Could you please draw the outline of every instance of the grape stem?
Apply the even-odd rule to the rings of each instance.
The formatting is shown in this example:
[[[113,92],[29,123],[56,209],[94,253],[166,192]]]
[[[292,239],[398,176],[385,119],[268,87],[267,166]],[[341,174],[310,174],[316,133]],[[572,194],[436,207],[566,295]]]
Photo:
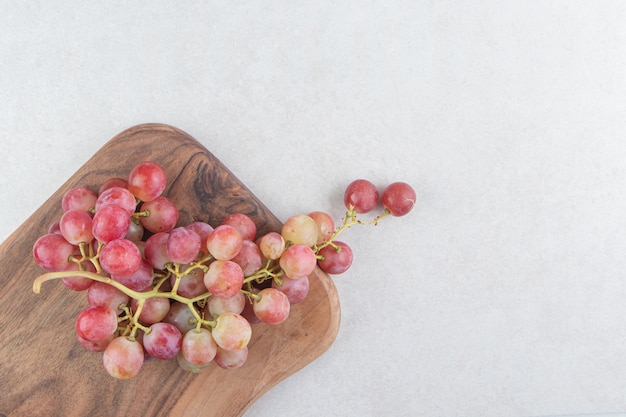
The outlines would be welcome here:
[[[314,248],[316,254],[318,254],[320,250],[328,246],[330,246],[339,252],[340,247],[334,243],[341,233],[347,229],[355,225],[372,225],[377,226],[380,220],[390,214],[389,210],[385,208],[381,214],[377,215],[372,221],[363,221],[357,218],[357,213],[351,204],[346,213],[342,225],[337,228],[328,240],[319,245]]]

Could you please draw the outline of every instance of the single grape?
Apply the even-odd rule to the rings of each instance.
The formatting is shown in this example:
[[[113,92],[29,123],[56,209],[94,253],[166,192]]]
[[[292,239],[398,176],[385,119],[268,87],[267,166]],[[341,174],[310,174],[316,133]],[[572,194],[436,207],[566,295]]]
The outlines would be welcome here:
[[[317,243],[319,232],[318,226],[314,219],[306,215],[299,214],[289,217],[285,222],[281,230],[281,234],[286,242],[291,242],[291,244],[300,244],[311,247]]]
[[[161,321],[172,324],[178,328],[183,335],[188,331],[196,327],[195,322],[195,318],[193,314],[190,310],[187,305],[176,301],[171,304],[167,314]]]
[[[150,355],[158,359],[167,360],[174,358],[181,348],[182,342],[182,335],[179,329],[169,323],[158,322],[153,324],[149,327],[150,331],[143,336],[143,346]]]
[[[244,365],[247,359],[248,355],[248,347],[243,348],[238,350],[229,350],[223,349],[218,346],[216,354],[214,358],[215,363],[221,368],[226,369],[235,369],[240,367]]]
[[[139,315],[139,322],[150,325],[162,321],[168,313],[170,308],[170,300],[166,297],[150,297],[144,301],[142,309]],[[139,303],[138,300],[133,298],[131,301],[131,306],[133,311],[137,311]]]
[[[252,219],[248,216],[244,214],[240,213],[234,213],[227,216],[222,222],[222,224],[229,225],[235,228],[241,235],[244,240],[249,240],[251,241],[255,239],[257,230],[256,225]]]
[[[168,256],[174,263],[185,264],[195,261],[201,248],[201,237],[194,231],[184,227],[178,227],[171,230],[166,244],[166,252]]]
[[[279,261],[280,266],[289,278],[296,279],[305,277],[311,274],[315,268],[317,260],[315,253],[310,247],[301,244],[297,244],[288,247],[284,252]]]
[[[102,282],[92,281],[93,283],[87,291],[87,299],[90,306],[96,306],[108,308],[119,314],[123,311],[120,307],[124,305],[129,307],[130,297],[118,289],[106,283]]]
[[[285,241],[281,234],[274,232],[269,232],[257,240],[257,243],[260,249],[263,256],[267,259],[271,260],[275,260],[279,259],[285,249]]]
[[[316,211],[308,214],[308,216],[314,220],[318,227],[318,238],[317,243],[318,245],[330,239],[334,232],[335,226],[334,221],[328,213],[319,211]]]
[[[94,237],[92,231],[92,216],[86,211],[75,209],[70,209],[64,213],[59,222],[59,226],[61,233],[69,243],[76,245],[80,243],[88,243],[92,241]]]
[[[125,276],[135,273],[141,265],[142,261],[141,253],[134,243],[126,239],[121,238],[107,242],[100,252],[99,260],[102,267],[105,271],[112,275]]]
[[[346,243],[339,241],[333,241],[336,248],[331,245],[329,245],[321,249],[318,254],[323,258],[318,260],[317,262],[321,270],[330,274],[340,274],[348,270],[352,263],[353,259],[353,253],[350,247]]]
[[[212,332],[205,328],[196,328],[198,329],[189,330],[183,337],[181,350],[182,354],[186,361],[195,366],[206,366],[214,359],[217,349],[217,344],[213,337]]]
[[[33,246],[33,256],[36,263],[41,267],[50,271],[60,271],[67,270],[72,262],[68,259],[75,253],[76,246],[68,242],[62,235],[53,233],[43,235],[37,239]]]
[[[355,212],[361,214],[370,212],[374,208],[375,208],[379,201],[379,193],[375,185],[367,179],[357,179],[349,184],[346,189],[344,195],[344,204],[348,209],[353,208]]]
[[[162,195],[153,200],[143,203],[140,208],[141,213],[146,211],[150,214],[147,216],[140,217],[140,220],[145,229],[154,233],[163,232],[167,232],[174,228],[178,220],[179,214],[178,209],[172,201]]]
[[[290,304],[287,295],[275,288],[265,288],[258,293],[259,299],[258,301],[254,301],[253,306],[254,313],[262,322],[273,325],[280,324],[286,320],[290,311]]]
[[[61,206],[64,211],[75,210],[89,211],[90,209],[94,208],[97,197],[96,193],[85,187],[74,187],[66,192],[62,198]]]
[[[282,282],[279,286],[274,279],[272,282],[272,287],[279,290],[285,294],[288,298],[290,304],[296,304],[302,302],[306,297],[308,295],[310,284],[309,278],[307,277],[297,279],[293,279],[286,277],[282,277]]]
[[[242,243],[242,249],[231,260],[239,265],[242,269],[245,277],[248,277],[258,271],[264,264],[263,256],[258,246],[253,242],[249,240],[244,240]]]
[[[165,232],[161,232],[151,235],[145,242],[144,251],[144,255],[146,259],[154,269],[163,270],[166,268],[166,264],[172,261],[167,254],[166,246],[169,234]]]
[[[112,340],[108,345],[104,351],[103,358],[103,365],[108,374],[117,379],[130,379],[138,374],[144,362],[144,350],[141,344],[135,340],[130,340],[125,337],[119,336]]]
[[[244,278],[243,271],[239,265],[232,261],[224,260],[216,260],[210,264],[207,271],[204,275],[204,283],[208,291],[214,295],[227,298],[233,296],[242,289]]]
[[[243,239],[240,233],[234,227],[227,225],[220,225],[214,229],[207,239],[207,248],[210,254],[217,260],[229,260],[238,254],[242,247],[243,243]]]
[[[136,206],[136,200],[132,193],[125,188],[119,187],[112,187],[100,193],[95,204],[95,211],[98,212],[103,207],[109,205],[115,205],[124,209],[129,216],[135,212]]]
[[[203,270],[199,268],[196,268],[191,270],[186,274],[181,277],[177,290],[177,294],[187,298],[193,298],[201,295],[207,292],[207,289],[204,283],[204,274]],[[176,280],[176,276],[172,274],[170,281],[173,287]]]
[[[166,187],[166,175],[163,169],[158,164],[151,162],[142,162],[134,167],[129,174],[127,189],[140,200],[145,202],[149,202],[160,196]]]
[[[228,297],[210,296],[207,300],[204,310],[206,317],[216,317],[224,313],[229,312],[238,314],[242,313],[246,303],[246,296],[241,292],[237,292],[234,296]]]
[[[142,240],[144,233],[144,228],[140,221],[132,219],[129,224],[129,228],[124,238],[130,240],[134,242],[138,242]]]
[[[227,312],[217,317],[215,326],[212,331],[212,335],[217,345],[227,350],[236,350],[241,349],[247,346],[250,340],[252,332],[250,324],[243,316],[233,313]]]
[[[128,231],[130,226],[130,217],[126,211],[121,207],[116,205],[109,205],[100,208],[95,214],[92,220],[92,232],[94,237],[100,242],[105,243],[124,237]]]
[[[416,201],[416,194],[413,188],[405,182],[394,182],[386,187],[383,192],[382,201],[384,207],[394,216],[403,216],[410,212]]]
[[[82,310],[77,317],[76,322],[76,333],[82,338],[89,341],[96,342],[101,341],[109,337],[116,331],[118,323],[117,322],[117,315],[112,309],[101,306],[91,306]]]

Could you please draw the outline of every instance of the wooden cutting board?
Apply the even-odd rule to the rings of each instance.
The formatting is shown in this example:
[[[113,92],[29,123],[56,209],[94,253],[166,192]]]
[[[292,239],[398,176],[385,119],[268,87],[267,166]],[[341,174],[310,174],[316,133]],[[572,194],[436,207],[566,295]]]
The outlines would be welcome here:
[[[32,245],[62,213],[60,201],[64,193],[71,187],[82,185],[96,190],[103,181],[111,177],[126,177],[134,165],[146,159],[160,164],[166,171],[169,186],[164,193],[180,207],[180,225],[200,220],[216,225],[230,213],[237,212],[252,216],[260,233],[280,230],[281,222],[212,154],[188,134],[170,126],[158,124],[145,124],[128,129],[109,141],[0,246],[0,375],[2,382],[0,393],[0,417],[141,416],[240,416],[262,395],[275,385],[313,361],[329,348],[338,333],[340,317],[339,299],[331,279],[319,269],[312,273],[310,291],[306,301],[293,306],[288,321],[277,326],[254,323],[247,364],[237,370],[225,370],[213,365],[199,374],[190,374],[180,369],[175,360],[146,362],[138,376],[131,380],[119,381],[108,376],[102,366],[102,354],[85,351],[77,342],[74,329],[76,316],[87,304],[86,293],[70,291],[58,281],[45,282],[39,295],[32,292],[32,281],[44,271],[32,261]]]

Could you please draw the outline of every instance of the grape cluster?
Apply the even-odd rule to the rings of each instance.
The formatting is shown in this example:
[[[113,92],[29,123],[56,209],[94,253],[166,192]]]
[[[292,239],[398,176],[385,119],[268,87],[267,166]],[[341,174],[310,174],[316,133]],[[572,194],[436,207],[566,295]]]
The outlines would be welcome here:
[[[253,323],[280,324],[288,318],[291,305],[304,301],[309,289],[309,277],[317,266],[329,274],[340,274],[352,265],[353,253],[346,243],[336,240],[341,232],[356,224],[375,224],[386,215],[401,216],[409,212],[415,203],[415,191],[407,183],[394,183],[386,187],[381,198],[374,184],[366,180],[355,180],[347,188],[343,199],[348,212],[338,228],[329,214],[319,211],[287,218],[280,232],[271,232],[258,236],[254,221],[244,214],[232,213],[217,226],[198,221],[179,227],[177,205],[165,196],[166,176],[162,167],[152,162],[142,162],[133,168],[126,179],[112,178],[104,182],[96,192],[86,187],[75,187],[65,193],[61,202],[63,214],[33,245],[34,261],[47,271],[35,279],[33,289],[38,293],[43,282],[59,278],[70,290],[86,292],[88,305],[77,315],[75,326],[78,342],[88,351],[103,352],[103,367],[113,378],[126,379],[136,376],[147,359],[176,360],[182,368],[191,372],[199,372],[213,362],[225,369],[238,368],[246,362]],[[383,212],[370,222],[362,222],[356,215],[371,211],[382,202]]]

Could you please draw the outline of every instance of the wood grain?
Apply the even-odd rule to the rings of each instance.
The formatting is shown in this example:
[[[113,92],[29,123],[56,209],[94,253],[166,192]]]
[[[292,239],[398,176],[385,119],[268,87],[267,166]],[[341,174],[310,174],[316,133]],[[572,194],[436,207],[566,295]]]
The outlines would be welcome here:
[[[214,365],[197,375],[183,372],[173,360],[148,362],[136,378],[126,381],[115,380],[107,375],[102,366],[102,354],[87,352],[76,342],[74,326],[77,313],[87,305],[85,293],[72,292],[57,281],[45,283],[39,296],[32,292],[32,282],[42,271],[32,260],[32,245],[62,213],[60,202],[65,190],[81,184],[96,190],[103,181],[111,177],[126,177],[131,168],[139,162],[149,160],[159,163],[166,171],[169,185],[164,193],[180,207],[180,225],[201,219],[215,225],[232,212],[245,213],[253,218],[260,233],[280,229],[281,223],[229,170],[195,139],[174,127],[158,124],[145,124],[128,129],[109,141],[0,246],[0,375],[2,382],[0,393],[0,417],[107,416],[241,416],[253,402],[275,385],[313,361],[328,349],[335,339],[339,327],[340,311],[336,290],[330,278],[318,269],[312,275],[309,296],[304,302],[293,306],[289,319],[278,327],[254,323],[248,361],[241,369],[224,370]]]

